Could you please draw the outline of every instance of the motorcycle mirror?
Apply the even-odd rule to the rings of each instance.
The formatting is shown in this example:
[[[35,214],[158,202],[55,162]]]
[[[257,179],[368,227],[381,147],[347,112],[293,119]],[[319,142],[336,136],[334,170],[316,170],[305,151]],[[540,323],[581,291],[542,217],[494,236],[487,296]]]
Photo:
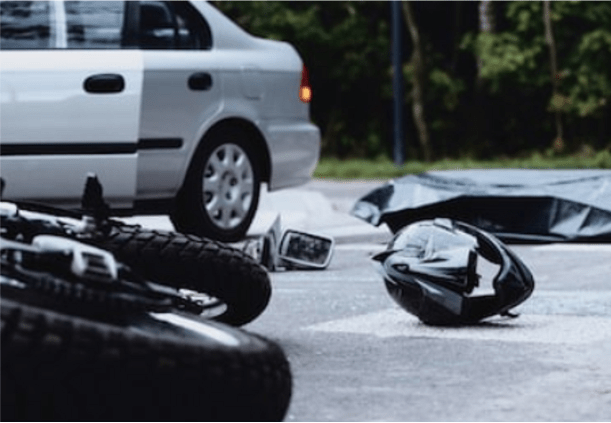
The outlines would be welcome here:
[[[286,230],[283,234],[278,250],[278,257],[282,262],[291,267],[306,269],[324,269],[329,265],[333,252],[334,242],[333,238],[321,235],[302,232],[294,230]]]

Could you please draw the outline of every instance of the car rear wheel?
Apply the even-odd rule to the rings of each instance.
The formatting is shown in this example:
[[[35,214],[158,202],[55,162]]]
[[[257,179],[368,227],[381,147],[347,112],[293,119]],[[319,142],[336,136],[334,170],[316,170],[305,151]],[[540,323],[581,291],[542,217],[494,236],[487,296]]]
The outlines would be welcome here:
[[[207,139],[196,154],[185,183],[177,197],[175,207],[171,214],[172,221],[178,231],[195,234],[227,242],[238,241],[244,237],[254,217],[258,204],[261,180],[258,157],[245,132],[237,128],[226,128]]]

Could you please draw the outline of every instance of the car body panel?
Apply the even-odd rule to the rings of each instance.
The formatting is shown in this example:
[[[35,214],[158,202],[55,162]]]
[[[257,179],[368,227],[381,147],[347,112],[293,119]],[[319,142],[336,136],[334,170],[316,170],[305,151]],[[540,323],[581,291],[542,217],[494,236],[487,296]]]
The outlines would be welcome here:
[[[116,154],[111,157],[107,155],[53,155],[3,158],[1,165],[1,175],[6,184],[3,195],[3,199],[37,201],[70,208],[80,207],[80,198],[83,191],[85,176],[92,173],[97,175],[99,180],[103,183],[105,200],[118,209],[129,209],[133,208],[136,173],[136,154]],[[22,179],[29,174],[27,184],[13,177],[17,176]],[[127,181],[135,181],[130,186]]]
[[[304,184],[310,180],[318,162],[320,150],[320,132],[318,127],[308,122],[296,122],[288,120],[272,120],[265,123],[271,152],[275,160],[274,166],[269,184],[269,191]]]
[[[210,48],[187,50],[6,50],[0,51],[2,59],[2,167],[0,171],[7,184],[5,198],[34,199],[77,207],[85,172],[97,173],[105,187],[105,194],[113,208],[132,208],[150,200],[170,200],[176,195],[184,182],[195,153],[210,132],[220,125],[239,122],[252,129],[260,159],[270,161],[261,164],[268,172],[266,181],[270,190],[302,184],[311,178],[320,152],[320,131],[309,119],[309,105],[298,99],[303,63],[298,53],[289,43],[258,38],[247,33],[207,2],[192,0],[191,5],[200,12],[211,33],[212,41]],[[61,155],[59,150],[50,155],[21,157],[5,154],[11,144],[28,142],[70,144],[93,144],[101,141],[106,145],[116,143],[126,149],[112,154],[95,154]],[[130,71],[125,92],[109,95],[83,95],[83,79],[92,74],[126,72]],[[14,99],[27,93],[26,81],[36,80],[36,96],[47,95],[48,84],[64,91],[45,101],[19,103]],[[197,73],[207,73],[212,81],[206,90],[189,89],[189,77]],[[62,71],[71,77],[69,82],[54,82]],[[40,177],[39,190],[26,175]],[[29,74],[20,75],[23,66]],[[20,182],[11,184],[9,178]],[[95,104],[83,101],[93,99]]]
[[[7,184],[4,196],[18,199],[55,200],[62,203],[80,196],[83,179],[74,184],[73,180],[78,170],[97,173],[105,187],[108,197],[113,203],[128,204],[133,201],[136,186],[135,169],[137,161],[136,150],[139,124],[142,80],[142,59],[141,52],[122,50],[87,51],[65,50],[22,50],[2,52],[0,95],[1,118],[0,135],[2,142],[2,176]],[[109,73],[121,75],[125,81],[125,89],[119,93],[105,94],[92,94],[85,91],[82,84],[90,76]],[[88,151],[99,156],[87,156]]]
[[[142,114],[139,136],[140,140],[181,140],[180,148],[150,149],[139,149],[138,172],[138,199],[172,197],[180,186],[186,174],[189,159],[201,138],[202,122],[211,122],[222,109],[222,81],[218,69],[219,65],[211,51],[190,50],[162,51],[147,51],[143,52],[145,68],[144,72]],[[196,91],[188,88],[189,77],[199,72],[205,72],[211,76],[212,82],[210,89]]]

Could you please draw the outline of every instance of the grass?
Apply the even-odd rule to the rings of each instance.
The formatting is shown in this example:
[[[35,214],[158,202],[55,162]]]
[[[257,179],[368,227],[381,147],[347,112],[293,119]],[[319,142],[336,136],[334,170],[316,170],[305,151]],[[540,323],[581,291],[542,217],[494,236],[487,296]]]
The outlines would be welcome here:
[[[611,169],[611,151],[605,150],[598,152],[581,153],[565,156],[556,156],[548,153],[544,155],[537,153],[525,158],[502,158],[490,160],[475,160],[467,158],[461,159],[446,159],[428,163],[419,161],[408,161],[402,166],[398,167],[390,159],[384,158],[372,160],[364,159],[351,159],[321,158],[314,174],[315,178],[340,179],[389,179],[410,174],[416,174],[436,170],[477,169],[510,168],[539,169],[582,169],[586,168],[599,169]]]

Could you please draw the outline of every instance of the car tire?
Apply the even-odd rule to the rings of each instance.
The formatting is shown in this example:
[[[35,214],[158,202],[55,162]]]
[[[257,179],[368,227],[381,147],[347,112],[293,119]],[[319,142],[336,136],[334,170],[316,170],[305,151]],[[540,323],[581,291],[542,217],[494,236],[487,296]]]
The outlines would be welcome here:
[[[175,205],[169,216],[178,232],[190,233],[226,242],[235,242],[243,239],[254,217],[258,204],[261,180],[260,161],[251,141],[244,131],[235,127],[227,127],[215,132],[205,139],[195,155],[182,188],[176,198]]]
[[[46,306],[33,305],[7,298],[3,289],[1,303],[1,404],[2,420],[9,421],[279,421],[284,417],[290,401],[292,380],[289,365],[283,352],[276,344],[261,337],[222,324],[172,313],[143,315],[128,325],[120,319],[107,322]],[[200,331],[197,335],[184,332],[184,322]]]

